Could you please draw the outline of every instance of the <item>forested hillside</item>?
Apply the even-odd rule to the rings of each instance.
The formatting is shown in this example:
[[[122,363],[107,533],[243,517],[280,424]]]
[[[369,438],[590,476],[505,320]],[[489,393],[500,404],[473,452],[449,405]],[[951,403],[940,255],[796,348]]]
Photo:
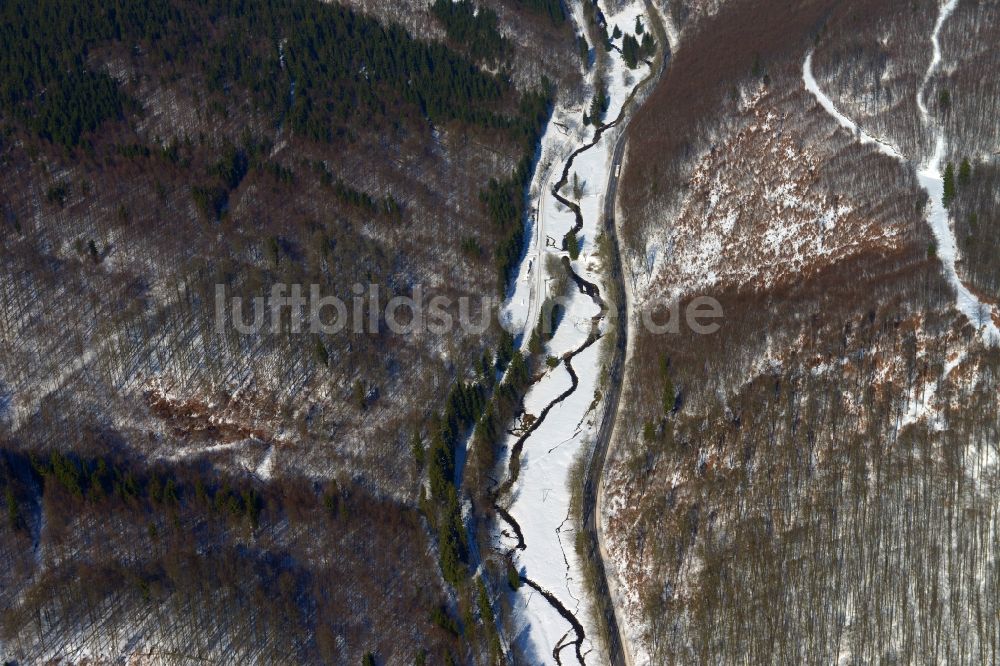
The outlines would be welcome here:
[[[440,45],[426,44],[336,6],[295,2],[263,5],[174,3],[123,14],[86,4],[59,12],[84,55],[32,68],[40,59],[9,57],[12,69],[30,85],[6,98],[13,101],[3,157],[9,176],[4,192],[7,350],[5,385],[14,396],[7,415],[17,429],[46,411],[43,402],[72,381],[135,392],[146,403],[183,386],[170,400],[206,402],[248,432],[310,431],[325,440],[351,420],[379,428],[380,405],[361,405],[351,398],[355,384],[391,405],[394,391],[406,385],[400,358],[358,363],[392,335],[381,326],[371,337],[327,339],[281,332],[251,340],[226,331],[211,332],[215,283],[247,298],[268,293],[275,282],[315,284],[349,301],[352,283],[379,283],[391,297],[424,280],[451,293],[496,293],[518,228],[479,201],[491,178],[505,183],[532,147],[545,113],[546,85],[522,93]],[[69,97],[89,94],[89,80],[101,79],[122,103],[120,117],[87,117],[76,132],[57,137],[48,129],[73,125],[60,115],[89,107],[83,103],[48,105],[49,92],[60,86]],[[30,36],[60,22],[44,3],[22,11]],[[430,349],[431,341],[396,341],[395,352],[413,361]],[[68,371],[80,359],[102,370],[105,380]],[[72,401],[100,400],[88,391],[66,391]],[[69,336],[31,335],[55,323]],[[274,406],[245,420],[257,399]],[[314,470],[330,464],[312,450],[308,455]],[[53,301],[23,295],[50,289]],[[119,425],[144,428],[131,416]],[[47,44],[35,53],[61,52]],[[481,341],[471,341],[478,361]],[[439,376],[446,384],[454,366]],[[237,39],[246,32],[260,40]]]
[[[996,124],[981,119],[994,102],[965,87],[965,113],[958,119],[958,80],[990,67],[977,36],[989,32],[981,4],[960,0],[942,32],[943,64],[926,85],[927,119],[916,103],[932,58],[931,35],[939,3],[732,3],[692,3],[670,70],[634,124],[622,185],[624,254],[637,308],[649,307],[663,322],[667,304],[705,295],[718,299],[724,312],[717,334],[654,334],[638,320],[605,491],[609,548],[635,663],[990,663],[1000,649],[994,618],[1000,605],[996,573],[998,357],[986,334],[990,316],[971,318],[959,311],[927,217],[932,205],[922,184],[938,126],[945,132],[944,191],[960,247],[958,273],[970,276],[987,304],[995,302],[994,261],[987,256],[996,208],[993,168],[983,153]],[[806,88],[805,61],[810,52],[818,85],[874,142],[844,129]]]
[[[954,203],[952,211],[957,239],[963,258],[959,268],[979,290],[995,301],[1000,301],[1000,199],[1000,125],[996,122],[997,78],[994,73],[1000,70],[1000,56],[990,45],[996,42],[1000,31],[1000,7],[991,3],[960,3],[942,32],[942,46],[946,57],[955,63],[938,84],[941,90],[937,101],[946,100],[946,107],[942,111],[951,139],[948,160],[952,167]]]
[[[130,654],[163,663],[242,661],[313,663],[358,663],[366,652],[392,663],[445,663],[447,659],[471,660],[477,633],[491,630],[479,620],[451,620],[448,597],[432,575],[436,568],[418,513],[332,480],[319,486],[301,479],[284,480],[261,487],[239,477],[216,477],[190,465],[138,467],[120,461],[96,433],[80,436],[76,446],[89,454],[36,452],[27,457],[4,447],[1,478],[6,505],[3,532],[4,589],[17,589],[27,577],[33,584],[15,606],[6,598],[2,624],[4,651],[34,664],[50,654],[65,659]]]
[[[997,2],[970,0],[264,0],[6,0],[0,7],[0,662],[20,663],[566,664],[706,664],[996,663],[1000,654],[1000,514],[1000,108]],[[699,334],[680,313],[707,296],[720,306],[717,331]],[[322,295],[346,304],[330,318],[300,301]],[[615,321],[628,307],[628,338]],[[454,325],[425,326],[437,313]]]
[[[465,492],[450,479],[427,497],[428,476],[445,470],[434,456],[464,438],[510,357],[512,341],[493,324],[483,334],[407,335],[394,333],[380,313],[364,311],[365,331],[333,335],[311,332],[304,315],[250,334],[217,325],[216,292],[243,299],[248,322],[252,298],[269,296],[276,285],[312,285],[345,301],[377,289],[382,305],[419,287],[429,296],[500,296],[521,249],[525,191],[537,142],[554,96],[574,96],[583,64],[574,35],[548,3],[490,2],[497,18],[473,35],[505,44],[487,59],[454,34],[415,31],[373,10],[312,0],[119,2],[115,0],[5,3],[0,10],[0,169],[0,418],[8,515],[3,528],[9,572],[0,594],[0,656],[23,662],[132,656],[358,664],[369,652],[377,663],[487,663],[499,650],[494,619],[469,568],[458,503]],[[524,36],[495,38],[514,25],[548,36],[549,63],[522,51]],[[429,2],[413,15],[438,25]],[[258,608],[223,620],[224,609]],[[473,306],[473,321],[496,315]]]
[[[328,141],[346,132],[352,118],[408,115],[398,107],[408,104],[432,122],[459,119],[488,126],[504,125],[502,117],[487,106],[500,100],[506,84],[479,71],[443,45],[414,41],[399,27],[383,25],[338,6],[306,2],[237,3],[223,2],[181,4],[162,1],[117,9],[114,3],[82,2],[63,7],[61,3],[10,3],[5,6],[3,71],[4,107],[44,137],[71,148],[79,143],[82,132],[95,130],[104,120],[122,118],[126,97],[106,71],[94,71],[88,64],[89,53],[112,41],[146,48],[145,65],[157,68],[164,77],[197,68],[209,92],[225,93],[234,84],[252,93],[252,106],[278,120],[287,116],[293,130],[311,138]],[[205,31],[216,34],[205,44]]]

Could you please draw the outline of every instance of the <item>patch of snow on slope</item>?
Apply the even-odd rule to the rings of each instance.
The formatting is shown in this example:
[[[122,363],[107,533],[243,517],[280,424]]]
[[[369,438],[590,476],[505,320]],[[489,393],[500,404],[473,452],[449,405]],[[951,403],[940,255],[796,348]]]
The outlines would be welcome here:
[[[721,141],[699,159],[688,182],[687,193],[674,220],[657,242],[653,282],[646,291],[645,298],[676,298],[718,285],[767,288],[782,280],[798,278],[804,269],[815,270],[859,251],[866,244],[891,249],[904,231],[894,226],[874,226],[855,212],[855,206],[820,185],[822,162],[788,133],[781,130],[781,119],[771,107],[766,91],[748,98],[744,127]]]
[[[275,453],[275,446],[271,444],[264,457],[255,469],[255,473],[258,478],[265,481],[270,480],[274,469]]]

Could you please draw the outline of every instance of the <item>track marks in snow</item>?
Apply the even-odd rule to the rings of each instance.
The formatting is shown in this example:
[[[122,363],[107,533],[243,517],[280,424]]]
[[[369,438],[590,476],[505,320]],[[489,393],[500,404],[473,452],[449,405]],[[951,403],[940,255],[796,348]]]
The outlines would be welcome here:
[[[838,110],[833,102],[820,88],[812,73],[812,62],[813,54],[811,50],[807,55],[803,67],[803,80],[807,90],[812,93],[824,110],[836,120],[840,126],[851,132],[860,143],[870,145],[875,145],[883,154],[901,161],[907,161],[899,149],[892,145],[888,140],[874,137]]]
[[[941,63],[940,32],[945,22],[957,5],[958,0],[948,0],[940,9],[931,37],[932,58],[917,95],[917,104],[924,124],[935,135],[935,151],[926,164],[917,168],[917,178],[929,197],[926,218],[936,240],[936,255],[940,261],[946,278],[955,292],[955,306],[979,332],[984,343],[990,346],[1000,344],[1000,330],[997,326],[997,315],[994,307],[980,300],[959,277],[956,266],[958,252],[949,214],[944,204],[944,188],[942,167],[947,147],[947,141],[943,126],[932,117],[926,103],[927,90],[933,77]],[[803,81],[806,88],[826,111],[843,127],[849,130],[863,144],[875,144],[879,150],[909,166],[909,162],[898,149],[885,140],[873,137],[838,110],[832,101],[820,88],[812,72],[813,51],[809,51],[803,65]],[[940,421],[933,405],[939,388],[953,371],[968,355],[964,351],[946,364],[940,379],[921,385],[909,408],[900,421],[900,429],[928,419],[932,428],[942,429],[947,426]]]
[[[943,178],[941,166],[946,150],[946,139],[943,128],[930,116],[925,103],[926,89],[941,61],[939,34],[944,22],[954,9],[958,0],[950,0],[942,8],[935,25],[931,40],[934,53],[931,64],[924,78],[917,100],[924,123],[935,132],[936,138],[935,152],[928,162],[917,170],[918,180],[929,196],[927,219],[936,240],[936,253],[942,264],[946,277],[956,293],[956,306],[981,333],[985,343],[992,345],[1000,344],[1000,333],[995,322],[996,313],[993,307],[979,300],[969,289],[958,275],[956,269],[957,247],[948,212],[943,203]],[[832,101],[820,88],[812,72],[813,51],[809,51],[803,65],[803,81],[806,88],[826,111],[843,127],[849,130],[863,144],[874,144],[883,153],[909,165],[909,160],[887,140],[873,137],[838,110]]]

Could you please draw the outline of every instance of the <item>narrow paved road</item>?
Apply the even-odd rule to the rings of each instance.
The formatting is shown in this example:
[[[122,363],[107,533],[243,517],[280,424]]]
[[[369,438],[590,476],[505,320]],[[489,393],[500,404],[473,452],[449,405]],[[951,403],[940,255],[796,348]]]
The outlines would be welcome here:
[[[623,277],[615,228],[614,212],[619,176],[618,172],[624,155],[627,133],[622,131],[615,148],[606,191],[604,216],[605,229],[612,241],[611,264],[611,278],[617,287],[618,294],[611,306],[616,311],[613,324],[616,328],[615,349],[609,374],[605,408],[596,441],[596,446],[589,466],[584,488],[583,505],[583,516],[584,528],[587,534],[589,555],[595,568],[596,603],[607,628],[607,644],[611,666],[626,666],[621,637],[607,581],[607,577],[599,543],[597,520],[597,495],[610,441],[614,430],[620,397],[628,335],[628,322]]]
[[[595,602],[607,629],[608,662],[613,666],[628,666],[619,626],[608,584],[606,569],[600,545],[598,529],[598,497],[609,446],[617,419],[628,340],[628,316],[626,294],[615,222],[615,212],[620,171],[628,137],[627,123],[617,139],[605,192],[604,211],[604,230],[612,241],[610,276],[616,287],[615,301],[608,304],[616,311],[612,323],[616,328],[615,348],[608,376],[606,403],[585,482],[583,500],[583,524],[587,537],[589,555],[594,567]],[[670,60],[670,49],[664,28],[653,21],[660,44],[664,45],[665,50],[656,79],[660,79]]]

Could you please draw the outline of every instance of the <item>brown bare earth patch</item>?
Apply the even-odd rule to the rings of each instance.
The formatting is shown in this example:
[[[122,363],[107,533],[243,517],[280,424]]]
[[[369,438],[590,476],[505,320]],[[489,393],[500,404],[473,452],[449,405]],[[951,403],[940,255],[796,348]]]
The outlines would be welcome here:
[[[175,399],[157,391],[151,390],[144,393],[144,398],[152,413],[164,422],[175,438],[209,440],[221,443],[231,443],[251,439],[267,442],[273,439],[272,434],[264,430],[220,417],[218,411],[205,402],[195,399]]]

